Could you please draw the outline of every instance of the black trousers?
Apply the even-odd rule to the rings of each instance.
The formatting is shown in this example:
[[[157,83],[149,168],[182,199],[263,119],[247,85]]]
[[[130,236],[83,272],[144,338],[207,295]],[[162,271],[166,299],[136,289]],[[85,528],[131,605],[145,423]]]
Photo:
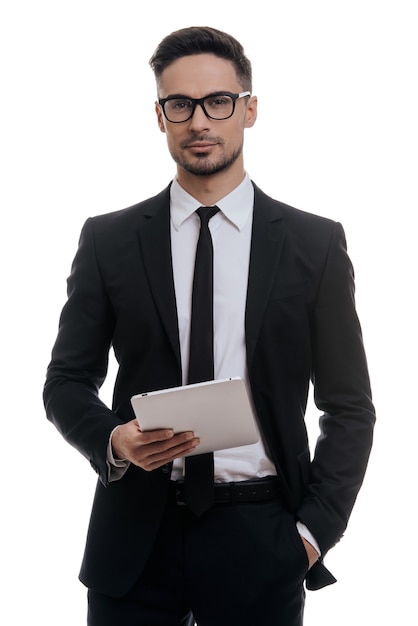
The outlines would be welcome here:
[[[200,518],[196,518],[184,507],[176,505],[173,500],[168,502],[165,515],[147,567],[132,590],[124,598],[114,599],[89,590],[88,595],[88,626],[192,626],[195,621],[200,626],[302,626],[305,594],[303,584],[308,566],[307,556],[293,517],[279,501],[244,503],[234,505],[218,504]]]

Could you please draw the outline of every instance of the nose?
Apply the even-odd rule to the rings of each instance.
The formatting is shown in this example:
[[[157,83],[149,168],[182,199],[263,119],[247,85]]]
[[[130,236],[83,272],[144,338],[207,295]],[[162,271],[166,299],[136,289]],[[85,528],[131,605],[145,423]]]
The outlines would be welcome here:
[[[206,115],[201,105],[197,104],[194,111],[192,116],[189,121],[189,126],[191,130],[198,131],[207,130],[209,126],[209,119]]]

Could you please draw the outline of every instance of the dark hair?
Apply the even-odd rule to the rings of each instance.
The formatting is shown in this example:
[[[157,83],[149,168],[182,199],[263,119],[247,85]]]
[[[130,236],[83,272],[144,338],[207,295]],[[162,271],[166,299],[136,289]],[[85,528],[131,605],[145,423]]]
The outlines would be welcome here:
[[[149,62],[157,80],[168,66],[177,59],[187,56],[206,53],[211,53],[218,57],[231,61],[234,65],[238,80],[242,85],[243,89],[252,91],[252,76],[251,63],[244,53],[243,46],[231,35],[210,27],[188,27],[174,32],[164,38],[158,46]]]

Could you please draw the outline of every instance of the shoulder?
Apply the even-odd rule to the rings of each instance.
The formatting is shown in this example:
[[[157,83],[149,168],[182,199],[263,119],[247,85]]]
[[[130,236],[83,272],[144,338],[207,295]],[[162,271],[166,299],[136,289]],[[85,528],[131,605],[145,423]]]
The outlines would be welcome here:
[[[322,229],[329,231],[334,229],[336,222],[330,218],[314,214],[300,209],[272,198],[265,193],[253,183],[255,191],[255,209],[264,211],[269,215],[270,219],[280,219],[285,220],[286,226],[291,227],[304,229],[315,228]]]
[[[322,263],[327,259],[331,249],[346,250],[346,240],[344,230],[341,224],[335,220],[299,209],[274,199],[266,194],[254,185],[255,191],[254,222],[258,225],[257,232],[266,232],[265,225],[270,221],[269,230],[275,225],[282,233],[288,246],[298,255],[302,258],[309,259],[311,263],[316,262]],[[264,221],[264,226],[259,227]]]
[[[85,222],[82,228],[79,242],[79,246],[93,246],[97,253],[110,254],[122,250],[137,239],[137,233],[148,219],[155,215],[160,215],[169,226],[169,209],[170,185],[160,193],[127,208],[90,217]]]
[[[266,194],[253,183],[255,192],[254,218],[257,220],[266,220],[272,222],[280,221],[286,233],[287,237],[299,241],[302,246],[313,247],[321,247],[330,245],[334,239],[341,240],[345,246],[345,237],[344,230],[341,224],[333,219],[302,210],[272,198]]]
[[[91,229],[97,236],[116,235],[126,232],[135,231],[145,219],[161,211],[166,210],[169,216],[170,185],[158,194],[142,201],[129,207],[103,214],[96,215],[87,219],[82,230]]]

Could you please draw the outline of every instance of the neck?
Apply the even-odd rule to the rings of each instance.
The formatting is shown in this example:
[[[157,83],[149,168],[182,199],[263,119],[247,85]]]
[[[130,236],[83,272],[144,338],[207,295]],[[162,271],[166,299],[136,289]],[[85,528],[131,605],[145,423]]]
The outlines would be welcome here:
[[[232,191],[244,180],[245,174],[244,168],[234,168],[234,172],[230,169],[213,175],[205,176],[197,176],[177,167],[177,179],[182,188],[197,200],[204,206],[210,206],[214,205]]]

